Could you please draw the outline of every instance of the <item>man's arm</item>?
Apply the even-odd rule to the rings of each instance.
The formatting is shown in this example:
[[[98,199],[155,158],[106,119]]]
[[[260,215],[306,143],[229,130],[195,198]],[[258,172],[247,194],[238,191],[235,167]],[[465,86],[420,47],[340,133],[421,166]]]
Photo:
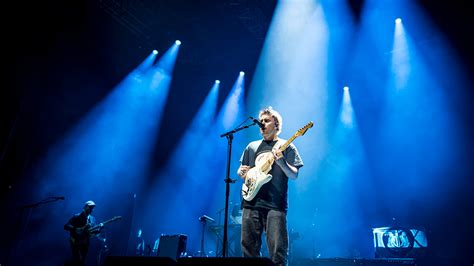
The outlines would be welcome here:
[[[298,168],[295,167],[291,165],[282,157],[275,161],[277,165],[281,168],[287,177],[294,180],[295,179],[298,177]]]
[[[245,149],[242,154],[240,160],[241,165],[237,171],[237,174],[243,179],[245,179],[247,173],[250,168],[249,163],[249,143]]]
[[[94,230],[90,230],[90,234],[97,236],[100,234],[104,226],[104,224],[102,223],[97,224],[96,220],[94,216],[90,216],[90,229],[95,228]]]
[[[70,218],[68,222],[64,225],[64,230],[69,231],[69,232],[73,231],[75,227],[73,226],[72,221],[73,223],[73,218]]]
[[[299,173],[298,167],[296,167],[287,162],[283,154],[279,149],[280,145],[272,149],[272,153],[273,153],[275,159],[275,163],[280,167],[287,177],[294,180],[298,177],[298,171]]]
[[[237,173],[242,179],[245,179],[247,173],[250,168],[250,166],[246,165],[241,165],[238,170]]]

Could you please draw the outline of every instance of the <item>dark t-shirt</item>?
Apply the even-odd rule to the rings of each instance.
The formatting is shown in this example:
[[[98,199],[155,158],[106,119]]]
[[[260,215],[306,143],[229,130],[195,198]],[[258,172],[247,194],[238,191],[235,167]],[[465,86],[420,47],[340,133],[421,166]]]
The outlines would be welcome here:
[[[64,229],[70,232],[71,236],[71,238],[75,239],[77,244],[81,244],[88,245],[89,243],[90,238],[88,237],[80,236],[76,235],[75,230],[76,228],[80,228],[86,226],[84,225],[89,224],[91,228],[92,227],[96,225],[96,220],[94,216],[90,215],[86,215],[82,212],[77,214],[76,214],[72,217],[69,220],[64,226]]]
[[[286,212],[288,207],[288,178],[281,168],[275,163],[274,163],[270,172],[268,173],[272,175],[271,180],[262,186],[253,200],[250,201],[242,200],[242,208],[261,209],[274,209],[284,211]],[[240,160],[241,164],[250,166],[251,168],[255,166],[255,161],[258,155],[262,153],[271,151],[274,146],[278,141],[271,141],[257,140],[259,141],[254,141],[248,144],[243,153]],[[303,166],[303,162],[296,148],[293,144],[290,144],[283,153],[285,160],[291,165],[299,169],[299,168]],[[284,144],[287,140],[280,139],[280,145]]]

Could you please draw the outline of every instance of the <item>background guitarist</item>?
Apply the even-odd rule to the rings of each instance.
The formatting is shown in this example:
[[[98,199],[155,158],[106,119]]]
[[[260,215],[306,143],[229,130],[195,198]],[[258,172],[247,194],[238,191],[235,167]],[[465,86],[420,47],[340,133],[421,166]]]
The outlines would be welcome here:
[[[70,218],[68,222],[64,226],[65,230],[70,232],[70,242],[72,254],[72,265],[85,265],[91,237],[99,234],[102,227],[100,225],[98,229],[91,232],[89,229],[96,226],[96,222],[95,218],[91,214],[93,210],[96,205],[93,201],[89,200],[85,204],[81,213],[76,214]]]
[[[265,126],[259,130],[264,139],[250,142],[243,152],[240,161],[241,165],[238,170],[238,174],[241,178],[245,179],[248,170],[255,167],[257,157],[264,153],[271,153],[275,160],[269,173],[273,176],[271,180],[262,186],[254,198],[250,201],[243,199],[242,204],[243,209],[242,220],[241,244],[244,257],[259,257],[262,243],[262,234],[265,229],[266,235],[266,242],[271,260],[277,265],[287,265],[288,261],[288,235],[286,215],[288,205],[287,201],[288,183],[288,179],[297,179],[299,168],[303,166],[303,162],[295,146],[292,144],[282,153],[277,149],[286,142],[278,137],[282,129],[282,119],[281,115],[270,107],[259,111],[259,120]]]

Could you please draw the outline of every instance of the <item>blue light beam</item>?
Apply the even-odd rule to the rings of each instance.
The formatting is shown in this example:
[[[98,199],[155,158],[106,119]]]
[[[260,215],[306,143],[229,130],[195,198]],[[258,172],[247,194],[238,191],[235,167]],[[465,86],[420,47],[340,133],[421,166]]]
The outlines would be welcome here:
[[[399,90],[405,88],[409,77],[411,68],[410,65],[410,60],[409,49],[405,32],[403,24],[400,19],[400,22],[395,23],[395,27],[393,43],[392,58],[392,66],[391,66],[396,90]]]
[[[60,194],[71,200],[65,201],[66,206],[61,209],[50,210],[43,213],[48,215],[48,223],[43,225],[42,230],[36,234],[43,239],[51,238],[51,232],[56,232],[65,222],[64,217],[70,217],[87,200],[93,199],[98,205],[103,207],[102,216],[110,206],[111,210],[117,207],[117,202],[124,201],[124,195],[131,195],[140,188],[149,167],[151,153],[155,143],[160,121],[157,117],[161,116],[168,89],[169,82],[155,82],[157,75],[155,70],[149,67],[156,53],[152,53],[116,86],[110,94],[98,104],[77,124],[61,139],[50,148],[44,159],[40,161],[33,171],[34,176],[32,180],[38,181],[32,188],[31,197],[37,199]],[[25,250],[32,247],[24,246]],[[165,80],[171,78],[167,76]]]
[[[210,126],[213,124],[216,113],[219,88],[220,83],[214,82],[213,86],[183,136],[170,156],[168,162],[156,176],[155,181],[144,193],[147,198],[143,210],[138,227],[142,227],[156,235],[178,231],[183,232],[189,236],[189,247],[192,248],[197,239],[199,239],[200,225],[196,218],[200,216],[209,203],[207,199],[209,186],[208,180],[212,171],[209,161],[205,161],[201,155],[205,149],[209,149],[209,145],[206,141]],[[184,209],[180,206],[188,205],[190,199],[200,198],[198,201],[193,201],[192,208]],[[156,208],[157,201],[162,204],[161,208]],[[189,223],[189,221],[196,221],[196,223]]]

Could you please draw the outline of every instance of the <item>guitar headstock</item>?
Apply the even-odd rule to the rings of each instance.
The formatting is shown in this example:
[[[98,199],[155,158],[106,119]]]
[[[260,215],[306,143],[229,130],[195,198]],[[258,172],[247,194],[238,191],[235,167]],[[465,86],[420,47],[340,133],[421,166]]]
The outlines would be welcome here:
[[[297,131],[295,135],[297,136],[301,136],[304,135],[309,128],[313,127],[313,122],[311,121],[302,128]]]
[[[122,219],[122,216],[115,216],[110,220],[113,221],[114,221]]]

